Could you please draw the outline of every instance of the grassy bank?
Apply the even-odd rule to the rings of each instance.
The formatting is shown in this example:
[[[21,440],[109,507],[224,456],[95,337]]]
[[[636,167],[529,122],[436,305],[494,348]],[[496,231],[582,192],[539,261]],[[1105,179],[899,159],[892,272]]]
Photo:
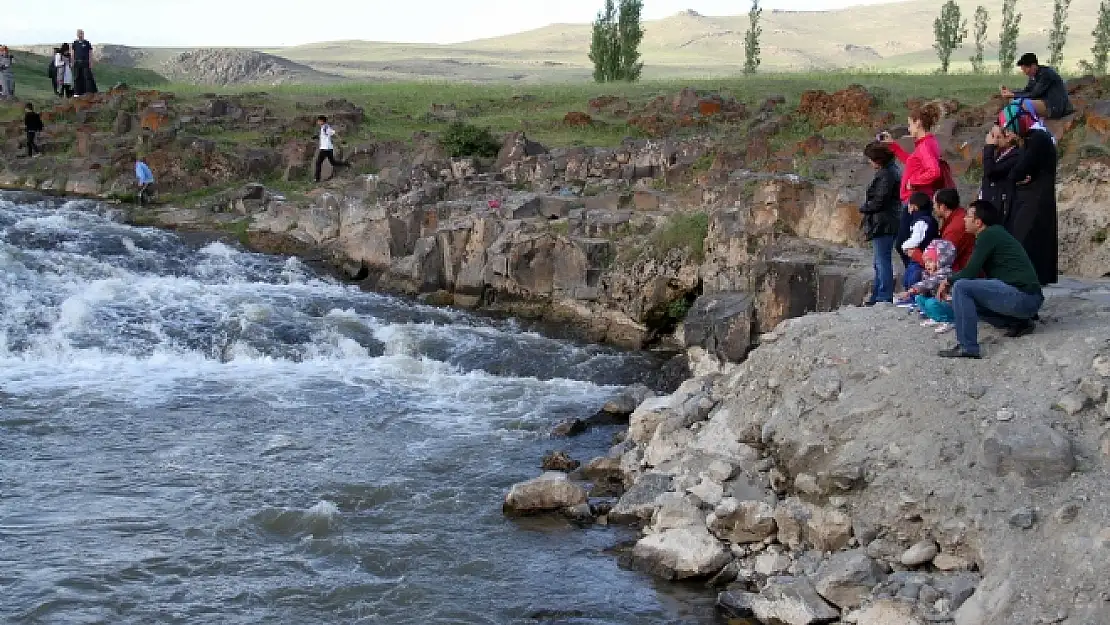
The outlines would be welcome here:
[[[22,52],[13,51],[16,88],[16,95],[22,99],[28,99],[35,101],[45,100],[55,97],[47,73],[49,62],[48,57]],[[102,64],[94,67],[94,73],[98,87],[102,90],[107,90],[119,83],[124,83],[137,88],[164,87],[167,83],[166,79],[151,70],[128,68]]]
[[[556,146],[611,146],[637,133],[622,120],[600,117],[593,126],[578,128],[567,127],[562,120],[567,111],[585,111],[590,99],[608,94],[629,99],[634,110],[658,96],[671,97],[685,87],[716,93],[756,106],[772,95],[784,96],[789,107],[797,104],[803,91],[814,89],[833,91],[858,83],[879,96],[881,108],[901,113],[908,98],[950,97],[965,102],[980,102],[999,89],[999,76],[948,76],[883,73],[785,73],[723,79],[693,79],[614,84],[575,83],[534,85],[449,83],[375,83],[353,82],[329,86],[307,85],[287,85],[268,87],[217,88],[191,85],[174,85],[165,87],[188,99],[206,93],[237,94],[266,91],[276,114],[294,114],[296,103],[321,104],[331,98],[345,98],[366,110],[365,138],[407,140],[417,131],[442,131],[449,123],[428,117],[433,104],[454,105],[466,121],[499,132],[525,130],[531,138]]]

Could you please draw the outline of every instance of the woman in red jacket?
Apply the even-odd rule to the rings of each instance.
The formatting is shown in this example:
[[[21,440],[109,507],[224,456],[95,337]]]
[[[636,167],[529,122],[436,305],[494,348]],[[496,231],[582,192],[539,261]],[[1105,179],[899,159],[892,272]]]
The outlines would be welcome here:
[[[912,194],[920,191],[931,197],[944,186],[944,178],[941,166],[941,152],[939,144],[932,132],[942,114],[939,107],[935,102],[913,108],[909,113],[908,122],[909,135],[914,139],[914,150],[908,154],[886,131],[880,137],[904,165],[900,188],[900,196],[903,206],[899,231],[895,244],[906,268],[912,262],[901,250],[901,244],[909,238],[912,221],[905,205]]]

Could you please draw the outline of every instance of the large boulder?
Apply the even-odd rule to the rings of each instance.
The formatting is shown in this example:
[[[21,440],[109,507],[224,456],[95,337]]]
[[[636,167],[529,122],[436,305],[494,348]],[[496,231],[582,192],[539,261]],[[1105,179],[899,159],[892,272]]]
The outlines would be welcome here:
[[[1039,487],[1058,483],[1068,478],[1075,469],[1076,461],[1070,440],[1050,427],[1039,423],[1003,423],[994,426],[984,437],[981,452],[983,466],[999,476],[1013,474],[1020,478],[1027,487]]]
[[[869,595],[873,588],[884,580],[885,575],[881,566],[860,550],[837,552],[828,560],[823,563],[817,573],[815,586],[818,593],[828,601],[843,609],[859,607]]]
[[[704,577],[714,574],[726,565],[731,558],[729,551],[702,526],[687,525],[683,527],[670,529],[642,538],[633,549],[632,556],[633,563],[640,568],[665,579],[675,580]]]
[[[687,347],[700,346],[725,361],[739,362],[745,357],[751,345],[754,305],[752,297],[746,293],[733,292],[708,294],[699,297],[689,311],[683,325],[683,335]]]
[[[539,477],[512,486],[503,503],[503,512],[508,515],[526,515],[560,510],[587,502],[587,494],[584,488],[570,481],[565,473],[557,472],[547,472]]]
[[[738,501],[733,498],[725,498],[708,518],[709,529],[719,538],[738,544],[760,542],[767,538],[775,535],[776,529],[774,509],[764,501]]]
[[[839,612],[822,599],[809,581],[805,577],[771,577],[762,591],[758,594],[738,591],[722,592],[718,598],[718,605],[728,613],[741,618],[754,618],[763,623],[780,623],[784,625],[815,625],[833,622],[839,618]]]

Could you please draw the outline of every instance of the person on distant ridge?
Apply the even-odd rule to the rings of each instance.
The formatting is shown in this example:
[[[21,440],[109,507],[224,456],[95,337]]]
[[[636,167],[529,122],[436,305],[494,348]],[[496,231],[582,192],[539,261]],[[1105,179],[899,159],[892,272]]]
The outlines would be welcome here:
[[[55,55],[54,62],[56,69],[57,94],[65,98],[72,97],[74,92],[74,76],[71,47],[69,43],[63,43]]]
[[[77,38],[72,45],[74,76],[74,93],[75,97],[97,92],[97,88],[92,70],[93,64],[93,45],[86,40],[84,31],[80,29],[76,32]]]
[[[346,163],[336,161],[334,155],[334,138],[336,134],[335,130],[328,124],[328,117],[321,115],[317,117],[317,122],[319,133],[319,146],[317,156],[315,163],[315,174],[314,179],[317,184],[321,181],[322,166],[324,161],[327,160],[333,168],[346,167],[350,165]]]
[[[7,46],[0,46],[0,98],[7,99],[14,98],[14,92],[15,86],[13,65],[14,59]]]
[[[1017,60],[1017,65],[1028,78],[1028,83],[1024,90],[1013,91],[1003,85],[999,90],[1005,98],[1031,100],[1038,116],[1045,119],[1058,119],[1069,115],[1075,111],[1070,101],[1066,85],[1058,73],[1052,67],[1039,65],[1037,56],[1032,53],[1025,53]]]

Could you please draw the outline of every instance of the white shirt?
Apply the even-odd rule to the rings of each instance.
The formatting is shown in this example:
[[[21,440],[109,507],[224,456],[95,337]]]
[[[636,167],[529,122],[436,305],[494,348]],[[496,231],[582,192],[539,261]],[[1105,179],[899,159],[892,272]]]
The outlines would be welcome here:
[[[922,220],[914,222],[912,226],[911,234],[910,238],[905,241],[902,246],[903,251],[907,252],[919,246],[924,240],[928,230],[928,223]]]
[[[319,138],[320,150],[332,150],[333,148],[332,138],[335,134],[335,132],[328,124],[324,124],[320,128]]]

